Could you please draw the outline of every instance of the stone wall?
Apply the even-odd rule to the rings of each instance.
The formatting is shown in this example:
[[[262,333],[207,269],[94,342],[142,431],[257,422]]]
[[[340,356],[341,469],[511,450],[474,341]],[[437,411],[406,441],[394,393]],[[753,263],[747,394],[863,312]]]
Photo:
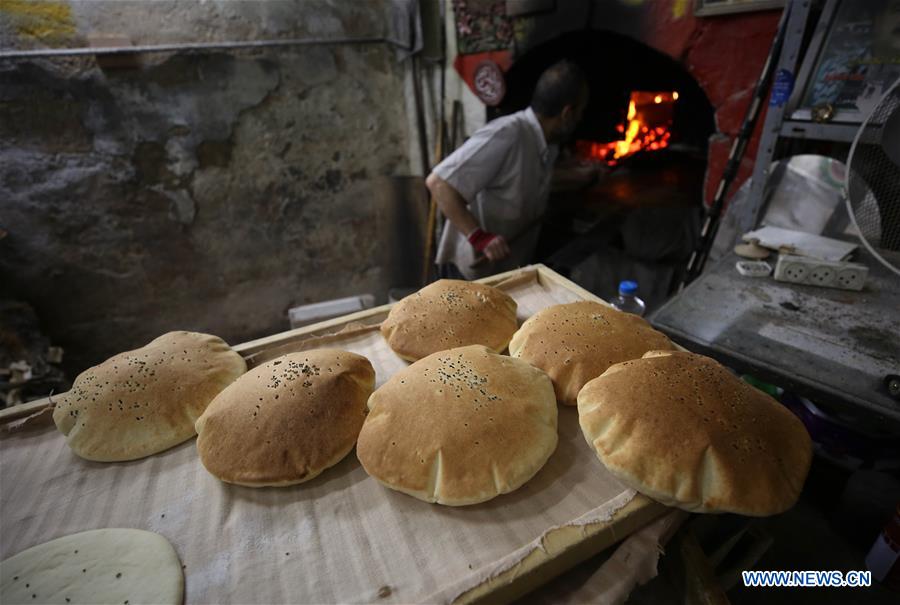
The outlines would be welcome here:
[[[407,67],[390,44],[346,44],[141,55],[139,67],[102,69],[94,57],[0,60],[0,225],[9,235],[0,240],[0,297],[15,297],[33,304],[53,341],[67,350],[66,368],[74,372],[174,328],[207,331],[237,343],[285,329],[288,307],[368,291],[384,301],[394,270],[382,240],[401,236],[414,226],[396,223],[395,198],[386,193],[385,178],[410,172],[408,110],[403,87]],[[94,35],[124,36],[135,44],[286,37],[383,36],[391,2],[73,2],[42,3],[59,9],[42,15],[14,0],[0,10],[4,48],[77,47]]]

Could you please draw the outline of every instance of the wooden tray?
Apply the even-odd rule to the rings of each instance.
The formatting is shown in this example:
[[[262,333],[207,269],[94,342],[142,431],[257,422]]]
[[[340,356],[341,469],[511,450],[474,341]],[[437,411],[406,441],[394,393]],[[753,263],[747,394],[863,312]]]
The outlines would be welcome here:
[[[504,565],[486,569],[484,573],[455,591],[444,586],[433,594],[457,603],[508,602],[522,595],[640,528],[669,509],[637,493],[632,500],[614,512],[609,519],[592,518],[590,514],[580,519],[560,519],[557,527],[547,526],[531,545],[526,540],[517,556],[510,556]],[[246,358],[250,367],[289,350],[312,348],[321,341],[340,342],[340,333],[355,334],[375,333],[375,327],[386,317],[391,305],[379,307],[241,344],[232,347]],[[478,280],[483,283],[509,288],[521,284],[534,282],[543,287],[568,293],[570,299],[604,301],[542,265],[537,265]],[[38,413],[46,419],[51,402],[46,399],[0,411],[0,425]],[[565,418],[571,425],[574,412],[570,409],[561,411],[560,423]],[[590,465],[599,472],[606,472],[592,455]],[[191,568],[190,563],[187,570],[187,586],[191,586]],[[498,507],[504,506],[505,496],[497,499]],[[579,461],[585,461],[585,454],[579,452]],[[588,450],[581,437],[581,446]],[[387,377],[379,376],[381,383]],[[564,437],[561,427],[561,445]],[[173,541],[179,547],[177,537]]]

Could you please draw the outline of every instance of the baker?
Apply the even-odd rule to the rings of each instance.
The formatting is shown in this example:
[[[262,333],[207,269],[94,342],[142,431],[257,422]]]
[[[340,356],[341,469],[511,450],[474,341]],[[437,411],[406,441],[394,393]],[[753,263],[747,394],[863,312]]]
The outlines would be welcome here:
[[[570,61],[560,61],[543,72],[536,85],[530,106],[524,110],[493,120],[480,129],[459,148],[434,168],[425,182],[446,220],[435,257],[440,277],[475,279],[528,264],[537,246],[541,219],[545,212],[558,152],[558,144],[572,135],[588,102],[588,86],[582,70]],[[474,262],[483,256],[489,261],[473,267]],[[582,180],[590,180],[596,173],[585,174],[582,169]]]

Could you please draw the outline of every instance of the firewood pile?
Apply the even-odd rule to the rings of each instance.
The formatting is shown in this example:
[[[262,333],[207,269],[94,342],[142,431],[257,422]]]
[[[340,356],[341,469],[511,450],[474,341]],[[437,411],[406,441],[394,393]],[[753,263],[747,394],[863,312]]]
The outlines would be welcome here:
[[[60,366],[63,356],[63,348],[52,345],[50,340],[42,331],[37,316],[31,306],[20,301],[0,300],[0,407],[6,407],[45,397],[52,393],[65,392],[71,385]]]

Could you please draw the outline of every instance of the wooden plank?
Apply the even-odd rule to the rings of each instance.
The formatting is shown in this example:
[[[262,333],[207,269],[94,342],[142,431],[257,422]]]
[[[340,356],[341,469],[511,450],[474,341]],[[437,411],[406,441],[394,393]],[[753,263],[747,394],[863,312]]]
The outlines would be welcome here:
[[[610,306],[608,302],[564,277],[542,264],[534,265],[537,270],[539,278],[539,282],[543,285],[550,283],[568,290],[587,300],[601,303]]]
[[[239,344],[231,347],[245,358],[276,345],[281,345],[311,337],[338,331],[348,323],[360,323],[365,324],[380,323],[386,316],[393,304],[386,304],[324,321]]]
[[[0,424],[4,424],[20,418],[22,418],[38,412],[51,404],[51,397],[17,405],[0,410]]]
[[[727,605],[731,603],[717,581],[714,570],[698,542],[690,526],[686,526],[681,531],[678,540],[677,552],[679,556],[685,584],[684,591],[684,605]]]
[[[336,332],[348,324],[353,323],[372,324],[381,322],[387,315],[392,305],[388,304],[339,317],[232,346],[233,350],[242,355],[245,359],[268,348],[306,339],[312,336],[317,336]],[[547,275],[551,274],[563,281],[552,282],[569,289],[569,285],[582,291],[587,292],[553,272],[543,265],[536,265],[500,273],[476,281],[490,285],[497,285],[504,281],[521,275],[529,271],[537,270],[539,277],[542,271]],[[0,425],[34,414],[51,404],[51,397],[38,400],[0,410]]]
[[[553,529],[545,535],[540,549],[536,549],[517,564],[460,596],[456,603],[504,603],[512,601],[620,540],[670,509],[639,494],[630,503],[615,513],[609,521],[591,523],[581,526],[567,525]],[[378,307],[240,344],[232,347],[246,358],[272,348],[318,336],[335,333],[350,324],[376,325],[384,319],[392,305]],[[512,288],[523,281],[536,278],[540,284],[549,287],[561,287],[585,299],[605,303],[605,301],[542,265],[536,265],[491,276],[477,281],[490,285]],[[51,403],[48,398],[0,411],[0,425],[38,412]]]
[[[553,529],[543,538],[543,549],[536,549],[516,565],[465,593],[455,600],[454,604],[480,605],[509,603],[533,590],[585,560],[618,542],[671,509],[642,495],[638,494],[630,503],[615,513],[609,521],[592,523],[581,526],[568,525]]]
[[[307,339],[311,337],[334,333],[352,322],[367,325],[380,323],[387,315],[393,304],[387,304],[347,315],[235,345],[232,348],[246,359],[269,348]],[[539,283],[546,286],[552,285],[563,288],[585,299],[607,304],[604,300],[560,275],[542,264],[538,264],[501,273],[477,280],[478,283],[497,286],[512,279],[527,276],[529,272],[535,272]],[[0,425],[38,412],[51,404],[50,397],[0,410]]]

